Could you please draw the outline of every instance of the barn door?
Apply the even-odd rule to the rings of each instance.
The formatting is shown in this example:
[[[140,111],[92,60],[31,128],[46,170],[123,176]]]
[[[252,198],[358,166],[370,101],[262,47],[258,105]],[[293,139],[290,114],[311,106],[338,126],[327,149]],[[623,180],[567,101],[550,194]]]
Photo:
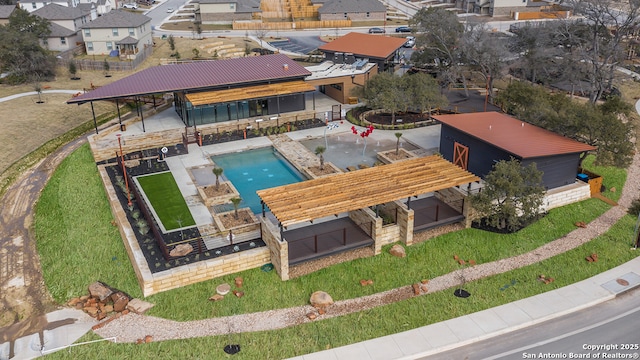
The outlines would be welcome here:
[[[453,163],[458,166],[465,170],[467,170],[468,164],[468,147],[456,142],[454,144],[453,159]]]

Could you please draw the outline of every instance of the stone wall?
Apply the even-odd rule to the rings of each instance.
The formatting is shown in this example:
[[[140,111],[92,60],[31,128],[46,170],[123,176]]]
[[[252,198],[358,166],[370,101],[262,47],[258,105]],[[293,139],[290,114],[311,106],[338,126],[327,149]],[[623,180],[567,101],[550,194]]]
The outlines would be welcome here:
[[[590,198],[591,193],[589,184],[578,181],[577,180],[576,183],[558,188],[548,191],[544,198],[545,210],[548,210]]]
[[[269,221],[260,216],[260,219],[262,227],[262,239],[265,243],[269,251],[270,260],[282,280],[289,280],[288,243],[281,240],[279,228]]]
[[[409,209],[400,201],[396,201],[397,209],[397,219],[396,221],[399,226],[398,240],[404,243],[408,246],[414,243],[414,209]]]
[[[268,248],[261,247],[213,259],[207,260],[157,273],[152,273],[140,248],[134,232],[127,219],[125,211],[120,205],[115,191],[103,166],[99,166],[99,172],[105,186],[111,209],[118,226],[126,250],[133,267],[139,284],[145,297],[157,293],[177,288],[250,269],[256,268],[270,262],[270,253]]]
[[[374,247],[375,255],[379,254],[384,240],[381,240],[383,234],[382,227],[383,221],[381,217],[376,218],[375,214],[370,208],[365,208],[349,212],[349,218],[374,240]]]

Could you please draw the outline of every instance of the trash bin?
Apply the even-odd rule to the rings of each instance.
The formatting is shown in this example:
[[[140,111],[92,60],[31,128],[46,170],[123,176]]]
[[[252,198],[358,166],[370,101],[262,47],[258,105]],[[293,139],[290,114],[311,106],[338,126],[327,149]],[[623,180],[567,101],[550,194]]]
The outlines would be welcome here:
[[[121,124],[120,127],[120,131],[124,131],[122,132],[126,131],[126,126],[125,124]]]
[[[577,178],[582,181],[587,182],[588,182],[589,178],[587,174],[582,173],[578,173],[580,174],[577,174]]]

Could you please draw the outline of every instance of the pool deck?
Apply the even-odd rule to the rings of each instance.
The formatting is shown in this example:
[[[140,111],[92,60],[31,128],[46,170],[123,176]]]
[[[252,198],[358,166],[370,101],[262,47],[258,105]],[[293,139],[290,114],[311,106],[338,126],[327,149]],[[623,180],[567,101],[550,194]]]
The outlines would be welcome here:
[[[330,134],[326,134],[325,127],[294,131],[284,134],[268,137],[260,137],[217,144],[208,145],[200,147],[196,144],[188,144],[189,154],[167,157],[165,161],[173,174],[177,184],[187,203],[197,226],[204,234],[213,232],[214,222],[211,213],[198,194],[195,178],[190,172],[190,168],[204,167],[212,165],[210,157],[214,155],[247,150],[269,146],[273,146],[291,162],[296,166],[307,167],[319,164],[318,157],[297,141],[327,136],[344,135],[352,136],[351,129],[352,124],[346,121],[342,122],[335,121],[336,127],[330,130]],[[140,121],[129,125],[124,136],[133,136],[174,129],[184,129],[184,125],[172,107],[145,119],[144,132]],[[407,130],[402,130],[403,135],[401,141],[407,141],[416,146],[423,152],[436,150],[439,145],[440,125],[431,126]],[[373,143],[377,141],[396,141],[395,133],[399,130],[375,130],[369,137],[369,141]],[[316,94],[316,112],[330,111],[332,106],[339,103],[321,94]],[[343,105],[343,109],[347,109],[350,105]],[[357,127],[360,131],[365,128]]]

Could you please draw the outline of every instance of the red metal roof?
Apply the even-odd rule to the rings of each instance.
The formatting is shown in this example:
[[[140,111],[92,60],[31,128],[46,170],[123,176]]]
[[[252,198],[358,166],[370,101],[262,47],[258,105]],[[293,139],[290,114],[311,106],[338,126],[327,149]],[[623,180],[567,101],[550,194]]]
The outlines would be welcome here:
[[[482,112],[478,113],[471,113],[448,115],[434,115],[433,118],[440,122],[506,151],[523,159],[563,154],[577,153],[594,150],[596,147],[579,142],[498,112]]]
[[[299,79],[311,75],[309,71],[282,53],[260,56],[212,61],[208,61],[156,66],[141,71],[127,77],[78,96],[68,101],[68,104],[119,98],[137,95],[170,92],[184,90],[206,90],[227,85],[251,84],[271,80]]]
[[[351,32],[317,48],[322,51],[336,52],[353,53],[355,56],[385,59],[394,54],[395,51],[402,47],[407,38],[392,37],[388,36],[367,34]]]

